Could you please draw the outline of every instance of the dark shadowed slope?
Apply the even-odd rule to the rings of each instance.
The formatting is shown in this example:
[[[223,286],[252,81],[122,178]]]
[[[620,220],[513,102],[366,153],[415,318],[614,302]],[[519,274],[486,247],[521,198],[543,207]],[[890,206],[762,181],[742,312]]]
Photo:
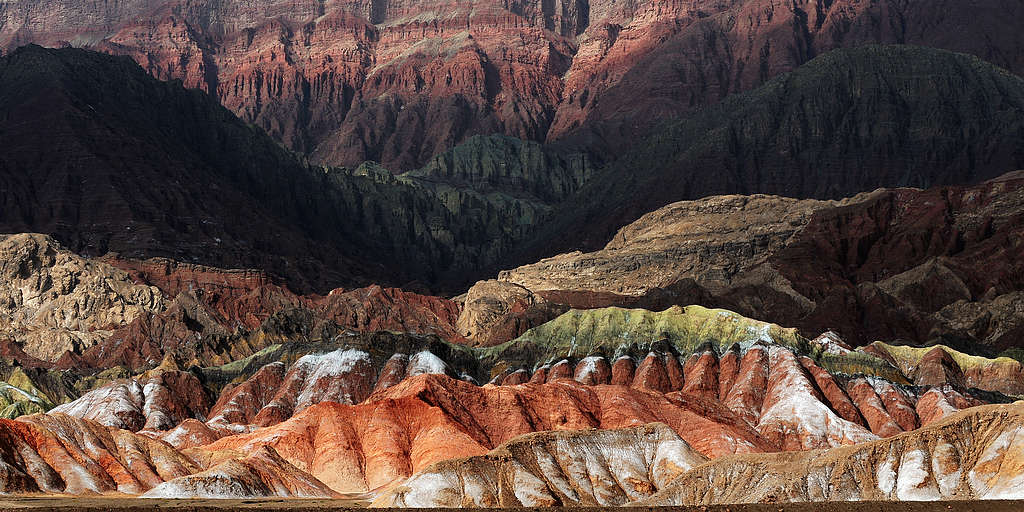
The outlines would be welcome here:
[[[639,143],[589,181],[566,206],[551,227],[545,243],[564,239],[563,233],[580,231],[586,247],[604,244],[619,226],[670,202],[716,194],[770,193],[794,197],[839,198],[883,186],[928,186],[979,181],[1024,167],[1024,79],[972,57],[933,49],[902,46],[869,46],[833,51],[750,92],[731,97],[688,118],[665,125],[654,137]]]

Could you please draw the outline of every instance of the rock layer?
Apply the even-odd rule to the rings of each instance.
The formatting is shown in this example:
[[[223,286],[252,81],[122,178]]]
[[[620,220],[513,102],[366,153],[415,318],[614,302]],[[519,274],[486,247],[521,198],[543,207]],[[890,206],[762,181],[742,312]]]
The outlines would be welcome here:
[[[662,489],[677,476],[707,461],[663,423],[623,429],[546,432],[517,437],[482,456],[444,461],[430,466],[375,500],[373,506],[396,507],[473,507],[618,506],[646,497]]]
[[[941,422],[911,433],[870,443],[827,450],[768,455],[723,457],[683,475],[653,497],[637,502],[646,506],[671,506],[728,503],[875,500],[1020,499],[1023,482],[1024,454],[1022,431],[1022,403],[1012,405],[986,406],[963,411]]]
[[[514,287],[520,294],[546,299],[546,314],[534,307],[535,325],[552,317],[559,307],[585,308],[615,306],[663,309],[674,304],[718,305],[751,317],[796,327],[809,336],[832,329],[857,346],[876,340],[943,341],[995,353],[1019,344],[1019,276],[1024,275],[1019,259],[1024,179],[1019,172],[977,186],[880,190],[839,201],[797,200],[773,196],[723,196],[675,203],[650,213],[621,229],[601,251],[567,253],[498,274],[498,281],[478,283],[468,294],[478,298],[467,304],[458,323],[477,325],[467,333],[474,342],[487,345],[505,340],[488,337],[489,328],[516,318],[531,318],[529,314],[496,313],[482,316],[480,303],[497,312],[508,310],[512,301],[493,290]],[[526,321],[512,336],[533,325]]]
[[[756,0],[711,5],[689,2],[646,4],[599,1],[454,4],[428,0],[380,3],[360,1],[320,2],[221,2],[210,4],[140,1],[100,5],[84,2],[14,0],[0,13],[0,49],[32,42],[54,46],[70,44],[131,56],[153,75],[206,90],[240,117],[265,129],[290,146],[327,162],[353,165],[372,159],[401,170],[414,168],[470,135],[496,132],[531,140],[601,140],[608,152],[622,150],[634,130],[645,132],[659,123],[757,85],[833,48],[871,43],[905,43],[968,52],[1019,73],[1024,63],[1014,20],[1022,17],[1020,5],[990,1],[965,6],[958,2],[879,2],[866,5],[847,0],[818,5],[777,5]]]

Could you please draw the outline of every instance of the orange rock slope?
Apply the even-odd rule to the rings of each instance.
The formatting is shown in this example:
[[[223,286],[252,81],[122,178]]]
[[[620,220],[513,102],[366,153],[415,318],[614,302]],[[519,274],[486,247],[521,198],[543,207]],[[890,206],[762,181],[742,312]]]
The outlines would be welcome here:
[[[383,507],[518,507],[598,505],[679,506],[822,501],[924,501],[944,499],[1020,499],[1024,492],[1024,436],[1022,432],[1024,402],[1010,405],[988,406],[964,411],[936,425],[889,439],[837,448],[789,453],[732,455],[705,462],[661,424],[624,431],[588,431],[524,436],[483,456],[446,461],[431,466],[377,498],[372,505]],[[667,455],[676,458],[666,464]]]

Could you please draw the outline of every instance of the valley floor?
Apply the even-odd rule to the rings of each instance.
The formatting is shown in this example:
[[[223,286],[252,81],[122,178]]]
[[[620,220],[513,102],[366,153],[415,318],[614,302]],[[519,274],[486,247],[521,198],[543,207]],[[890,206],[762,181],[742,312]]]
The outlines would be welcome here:
[[[230,510],[295,511],[350,510],[363,508],[365,502],[355,498],[343,499],[154,499],[95,497],[0,497],[0,512],[32,510],[65,510],[79,512],[117,511],[122,512],[146,512],[166,510],[196,512],[220,512]],[[718,505],[710,506],[635,508],[636,512],[653,511],[696,512],[936,512],[940,511],[975,512],[1024,512],[1024,501],[1002,500],[979,501],[891,502],[829,502],[807,503]],[[590,512],[605,509],[597,508],[573,508],[574,512]],[[544,509],[530,509],[536,512]]]

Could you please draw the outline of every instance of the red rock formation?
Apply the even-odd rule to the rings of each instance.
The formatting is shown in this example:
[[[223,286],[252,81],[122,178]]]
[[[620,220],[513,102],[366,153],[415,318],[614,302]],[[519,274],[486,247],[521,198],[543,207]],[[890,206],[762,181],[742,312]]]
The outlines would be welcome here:
[[[395,169],[411,169],[471,134],[498,132],[534,140],[555,140],[571,134],[597,134],[610,151],[619,151],[635,132],[753,86],[833,48],[874,42],[909,43],[971,53],[1018,72],[1024,64],[1012,21],[1021,18],[1020,7],[994,3],[966,6],[959,2],[896,4],[890,1],[866,4],[846,0],[818,7],[765,5],[755,0],[709,5],[686,2],[620,4],[612,2],[560,3],[557,7],[531,1],[511,6],[497,2],[468,5],[439,1],[404,2],[385,6],[363,1],[325,3],[270,1],[258,5],[237,1],[198,5],[180,0],[159,4],[142,0],[104,7],[48,0],[10,4],[0,21],[0,48],[35,42],[50,46],[71,42],[130,56],[158,78],[181,78],[186,86],[204,88],[241,117],[267,130],[288,145],[334,163],[356,164],[371,158]]]
[[[366,403],[354,406],[324,403],[310,407],[290,420],[250,433],[227,437],[201,448],[204,452],[243,451],[268,444],[286,460],[340,492],[354,492],[381,487],[438,460],[480,454],[520,434],[542,430],[595,427],[612,428],[661,421],[669,425],[700,452],[712,455],[725,453],[770,450],[757,433],[727,409],[681,395],[666,395],[619,386],[585,386],[563,378],[554,383],[480,387],[442,376],[423,376],[407,379],[398,385],[373,395]]]
[[[671,391],[672,384],[665,366],[665,358],[652,352],[648,354],[638,366],[632,384],[633,388],[653,390],[663,393]]]
[[[631,385],[635,377],[636,366],[633,360],[627,356],[623,356],[616,359],[612,366],[611,385],[627,386]]]
[[[687,359],[683,368],[684,380],[683,392],[716,400],[719,396],[719,360],[712,351],[706,351],[699,354],[693,354]]]
[[[159,431],[171,428],[188,418],[204,419],[210,407],[206,393],[198,379],[190,373],[173,370],[169,371],[157,371],[155,375],[117,381],[89,392],[73,402],[55,407],[54,412],[91,420],[106,426],[133,431],[146,430]]]
[[[172,498],[176,499],[199,498],[265,498],[269,497],[322,498],[333,498],[339,496],[317,479],[289,464],[270,447],[262,446],[245,456],[223,462],[207,470],[173,479],[158,485],[142,495],[147,498]]]
[[[807,357],[799,358],[800,363],[813,377],[816,387],[820,391],[830,407],[842,418],[861,425],[867,425],[856,406],[834,377]]]
[[[886,437],[897,434],[902,431],[898,423],[894,421],[870,383],[865,378],[859,378],[851,381],[847,387],[847,392],[861,413],[873,433]]]
[[[507,376],[501,381],[501,385],[505,386],[510,385],[517,385],[526,383],[530,381],[530,374],[526,371],[521,369],[515,371],[511,373]]]
[[[242,340],[226,350],[215,340],[207,342],[205,336],[229,336],[241,328],[255,332],[275,314],[292,310],[308,312],[309,324],[302,328],[317,331],[324,329],[347,329],[366,332],[387,331],[435,334],[452,341],[462,341],[455,325],[460,310],[457,304],[447,299],[376,286],[349,290],[336,289],[324,297],[298,295],[263,272],[244,270],[226,270],[159,259],[139,261],[105,257],[102,261],[125,270],[136,282],[157,287],[165,295],[173,298],[162,313],[140,315],[127,325],[112,332],[108,338],[83,353],[80,360],[74,355],[57,363],[66,368],[86,366],[96,368],[124,365],[137,370],[148,369],[170,353],[187,363],[204,366],[226,363],[252,354],[270,343],[267,336],[254,340]],[[199,338],[201,343],[185,342]]]
[[[573,379],[585,385],[593,385],[608,384],[612,376],[612,370],[608,363],[603,357],[597,356],[591,356],[581,360],[576,366]]]
[[[768,380],[769,370],[768,355],[767,350],[759,346],[754,346],[745,353],[740,361],[735,380],[723,399],[724,403],[739,414],[752,425],[756,425],[761,412]]]
[[[8,471],[18,476],[3,482],[2,492],[37,492],[79,494],[120,492],[130,494],[139,494],[167,480],[190,474],[200,470],[193,461],[161,442],[139,435],[58,413],[27,416],[16,421],[0,420],[0,455]]]
[[[561,360],[556,363],[547,371],[546,382],[553,382],[559,379],[569,379],[573,378],[573,369],[567,360]]]

